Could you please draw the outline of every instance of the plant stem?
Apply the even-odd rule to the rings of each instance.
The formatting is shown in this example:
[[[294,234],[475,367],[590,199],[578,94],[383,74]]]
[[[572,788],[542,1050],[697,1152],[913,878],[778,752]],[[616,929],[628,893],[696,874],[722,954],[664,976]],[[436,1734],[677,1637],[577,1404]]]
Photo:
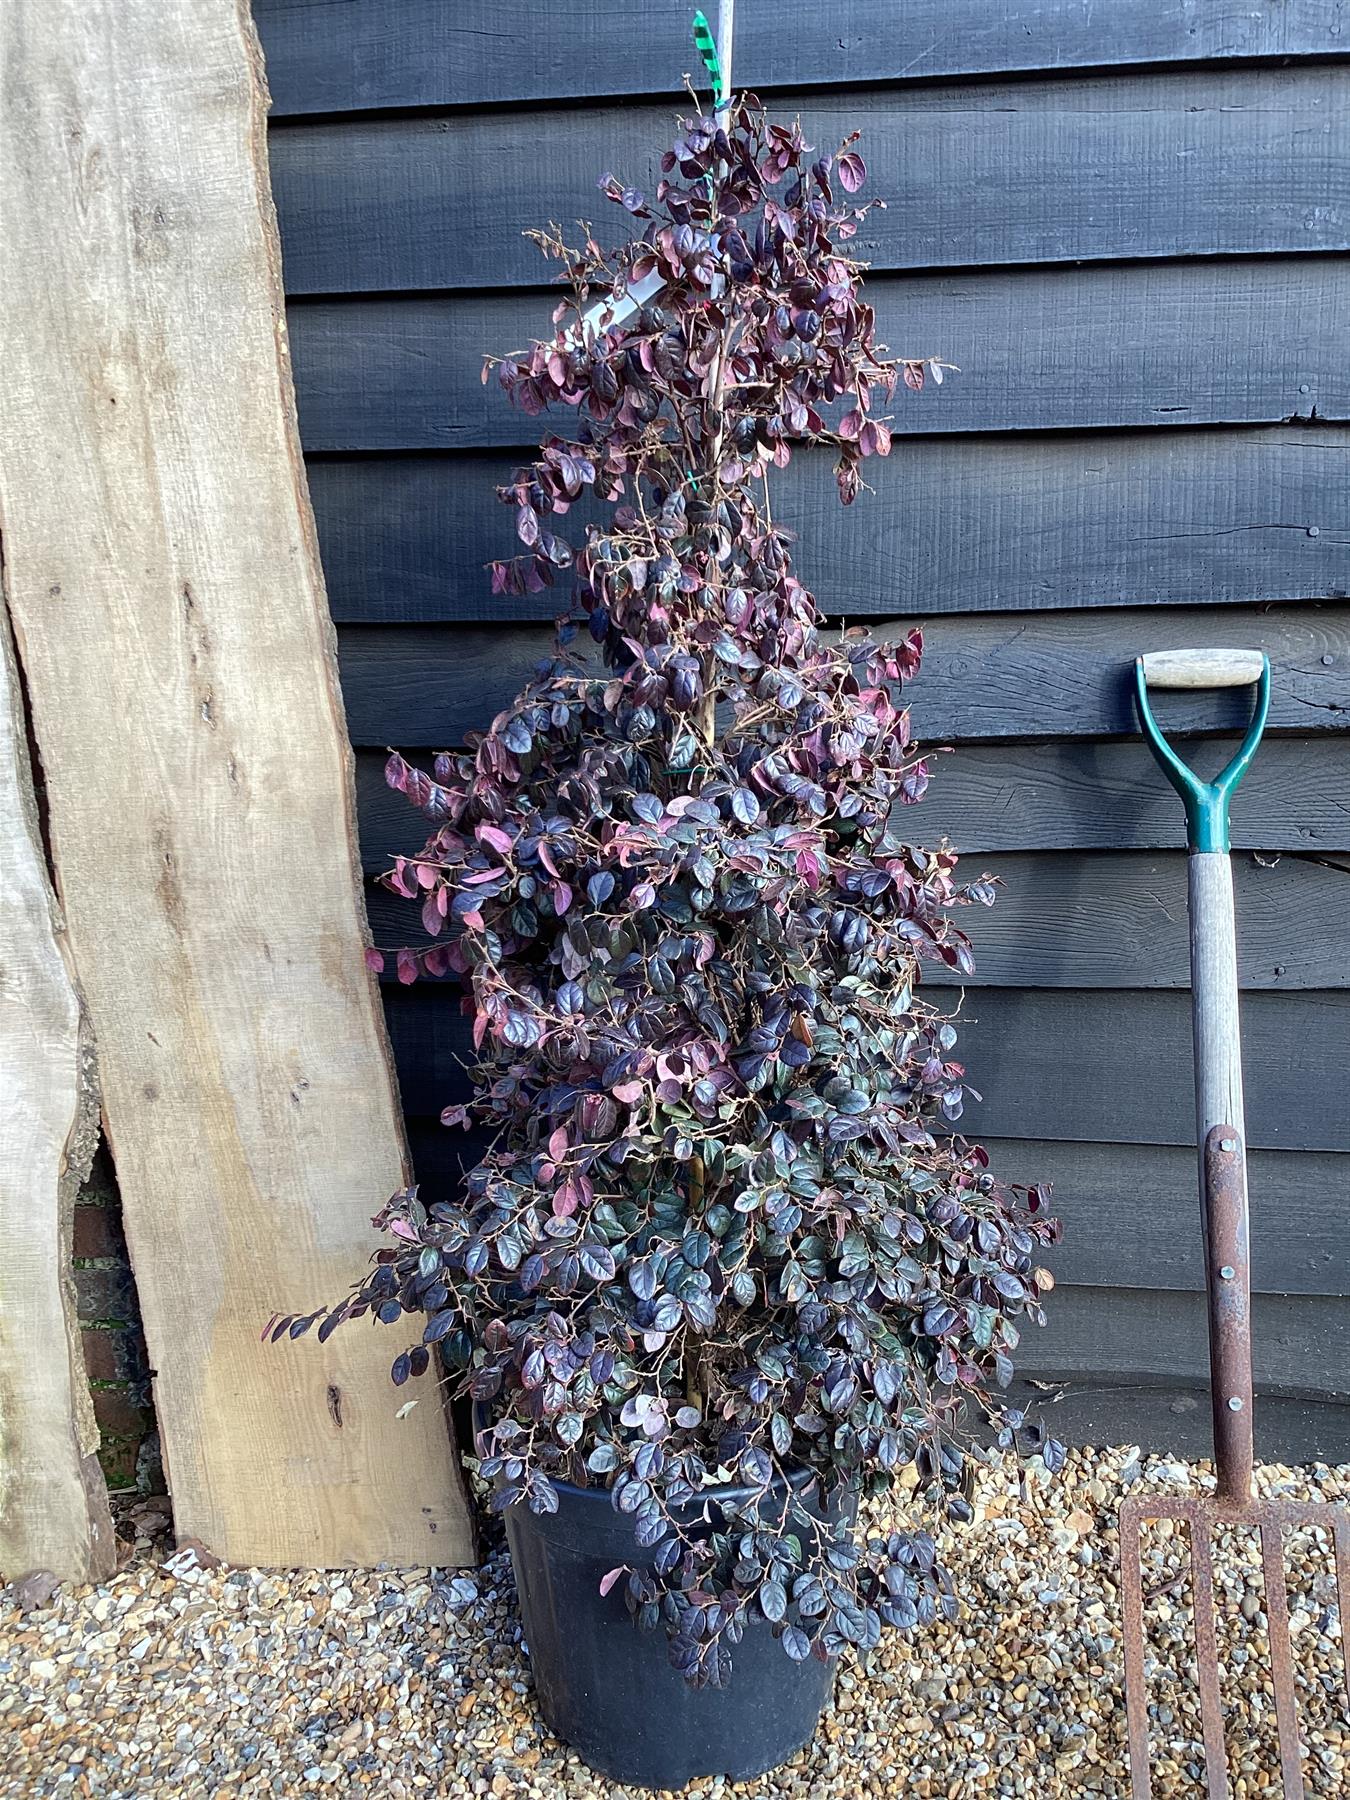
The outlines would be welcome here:
[[[687,1336],[683,1367],[685,1394],[689,1403],[702,1409],[702,1398],[697,1341]],[[689,1219],[691,1223],[702,1215],[705,1186],[705,1170],[702,1158],[696,1152],[689,1160],[689,1174],[687,1194]]]

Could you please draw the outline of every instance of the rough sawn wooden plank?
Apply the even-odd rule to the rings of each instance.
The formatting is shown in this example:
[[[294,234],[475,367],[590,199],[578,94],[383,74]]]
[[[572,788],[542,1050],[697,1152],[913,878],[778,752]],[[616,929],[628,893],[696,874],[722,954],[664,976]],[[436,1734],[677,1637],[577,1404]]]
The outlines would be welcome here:
[[[400,1342],[358,1327],[286,1348],[258,1342],[269,1313],[306,1311],[344,1296],[376,1243],[368,1219],[403,1177],[402,1133],[380,1020],[364,966],[350,771],[325,601],[297,443],[264,144],[265,91],[245,0],[13,0],[0,119],[7,274],[0,311],[7,370],[0,402],[0,469],[9,593],[47,783],[53,848],[74,957],[98,1043],[104,1103],[144,1318],[178,1530],[230,1561],[271,1566],[454,1562],[472,1554],[468,1520],[434,1380],[402,1422],[386,1370]]]
[[[83,1361],[71,1267],[74,1201],[98,1139],[98,1109],[92,1042],[62,946],[62,922],[48,879],[30,773],[22,698],[0,590],[0,1583],[43,1570],[75,1582],[102,1579],[116,1568],[115,1540],[97,1451],[99,1436]]]

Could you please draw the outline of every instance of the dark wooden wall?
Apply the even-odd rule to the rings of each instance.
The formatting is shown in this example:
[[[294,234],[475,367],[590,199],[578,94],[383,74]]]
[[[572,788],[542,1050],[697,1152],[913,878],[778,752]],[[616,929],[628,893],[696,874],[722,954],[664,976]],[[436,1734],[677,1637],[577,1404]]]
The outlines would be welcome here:
[[[1181,810],[1132,734],[1125,668],[1137,649],[1223,641],[1265,646],[1276,668],[1271,735],[1234,809],[1252,1167],[1257,1357],[1270,1448],[1347,1454],[1349,1364],[1350,990],[1350,106],[1350,10],[1331,0],[1124,0],[1096,10],[1075,0],[859,0],[823,9],[805,0],[742,0],[735,70],[828,147],[856,123],[884,213],[869,217],[865,249],[883,335],[898,353],[949,357],[962,373],[899,404],[897,451],[851,514],[834,506],[826,462],[802,456],[789,483],[803,570],[831,614],[924,621],[931,649],[912,704],[922,736],[951,746],[915,824],[1005,880],[1006,897],[976,924],[980,971],[963,999],[965,1055],[984,1100],[970,1120],[1011,1177],[1054,1179],[1068,1224],[1051,1327],[1026,1346],[1024,1367],[1067,1384],[1066,1430],[1192,1445],[1204,1439],[1205,1340],[1194,1186]],[[530,224],[608,213],[594,181],[608,167],[642,181],[667,138],[682,74],[694,65],[682,5],[567,0],[512,15],[482,0],[255,0],[274,99],[272,148],[301,418],[358,763],[363,845],[371,871],[417,837],[417,822],[379,781],[384,745],[414,753],[454,743],[507,698],[542,646],[555,599],[493,601],[481,565],[512,538],[491,490],[531,438],[529,423],[478,382],[481,355],[548,331],[547,269],[520,234]],[[447,1179],[452,1157],[432,1119],[451,1090],[464,1031],[448,996],[420,987],[386,995],[414,1144],[427,1180]],[[1209,733],[1198,753],[1217,766],[1240,719],[1232,696],[1170,704],[1168,722]],[[396,942],[402,920],[373,892],[376,936]]]

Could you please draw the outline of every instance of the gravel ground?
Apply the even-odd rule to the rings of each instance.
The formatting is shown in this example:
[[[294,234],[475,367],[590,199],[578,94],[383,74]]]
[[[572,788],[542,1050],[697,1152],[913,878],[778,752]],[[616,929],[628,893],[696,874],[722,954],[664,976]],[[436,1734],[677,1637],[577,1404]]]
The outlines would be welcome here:
[[[299,1795],[623,1797],[625,1790],[590,1772],[545,1732],[538,1718],[504,1550],[475,1572],[277,1573],[202,1567],[191,1548],[169,1555],[164,1516],[143,1505],[131,1517],[128,1565],[108,1584],[44,1596],[10,1589],[0,1596],[0,1795],[160,1797]],[[1060,1478],[1020,1485],[1013,1464],[996,1458],[980,1475],[976,1524],[948,1533],[947,1552],[967,1602],[961,1620],[907,1640],[886,1637],[869,1672],[846,1665],[814,1746],[780,1771],[744,1785],[705,1779],[686,1792],[822,1800],[858,1796],[1125,1795],[1124,1723],[1117,1614],[1115,1506],[1132,1486],[1182,1492],[1212,1484],[1211,1470],[1117,1450],[1073,1453]],[[1345,1796],[1350,1750],[1335,1595],[1323,1533],[1286,1546],[1309,1794]],[[1245,1533],[1229,1534],[1216,1556],[1235,1794],[1279,1794],[1258,1552]],[[1198,1722],[1189,1681],[1189,1609],[1183,1546],[1161,1526],[1146,1547],[1157,1795],[1199,1792]],[[1350,1497],[1350,1465],[1296,1471],[1269,1465],[1257,1472],[1260,1492],[1329,1499]]]

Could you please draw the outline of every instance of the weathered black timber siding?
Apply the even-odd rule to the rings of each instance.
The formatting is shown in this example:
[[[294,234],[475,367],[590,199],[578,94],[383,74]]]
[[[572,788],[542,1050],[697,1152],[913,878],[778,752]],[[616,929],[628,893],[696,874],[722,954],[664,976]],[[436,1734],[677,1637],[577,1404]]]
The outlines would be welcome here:
[[[901,353],[950,357],[962,373],[900,405],[895,452],[857,508],[839,511],[824,456],[799,456],[779,490],[801,538],[799,565],[831,616],[924,622],[929,649],[911,700],[918,733],[945,746],[915,831],[951,840],[1006,884],[999,906],[973,921],[980,969],[962,998],[965,1057],[984,1100],[969,1120],[1013,1179],[1053,1178],[1068,1225],[1050,1327],[1024,1346],[1027,1373],[1064,1384],[1059,1416],[1069,1434],[1203,1445],[1205,1344],[1191,1130],[1184,851],[1179,807],[1133,734],[1125,671],[1136,650],[1225,640],[1265,647],[1276,665],[1271,734],[1233,809],[1252,1179],[1257,1366],[1267,1447],[1286,1455],[1348,1453],[1350,1376],[1350,323],[1350,11],[1337,0],[1122,0],[1104,9],[1073,0],[852,0],[836,7],[741,0],[735,71],[829,145],[857,125],[883,211],[870,215],[862,243],[883,335]],[[274,101],[272,156],[303,437],[342,662],[367,871],[415,842],[418,823],[379,779],[386,745],[414,753],[453,744],[508,699],[545,644],[557,596],[493,601],[481,565],[510,545],[492,490],[531,439],[531,425],[478,382],[481,356],[548,329],[547,271],[520,233],[537,222],[602,214],[594,178],[611,167],[641,182],[660,150],[692,57],[686,9],[663,0],[553,0],[517,32],[484,0],[254,0]],[[464,1022],[431,984],[385,992],[415,1157],[427,1183],[453,1180],[458,1152],[433,1116],[460,1088]],[[1230,752],[1242,708],[1232,695],[1170,702],[1168,723],[1208,734],[1196,755],[1214,767]],[[402,911],[372,886],[370,912],[379,942],[408,934]]]

